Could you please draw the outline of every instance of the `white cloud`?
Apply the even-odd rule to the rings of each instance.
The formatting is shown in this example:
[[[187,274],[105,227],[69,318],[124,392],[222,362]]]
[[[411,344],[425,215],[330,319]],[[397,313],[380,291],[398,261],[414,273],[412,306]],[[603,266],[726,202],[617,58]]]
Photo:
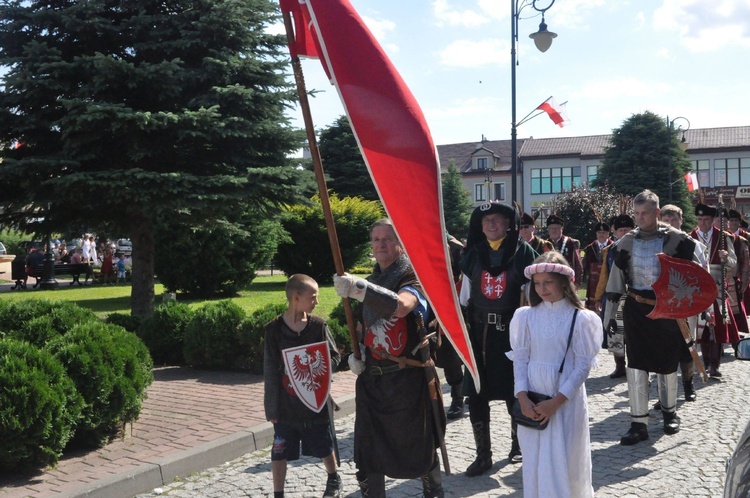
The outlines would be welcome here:
[[[395,31],[396,25],[394,22],[386,19],[377,19],[364,15],[361,17],[368,28],[380,43],[384,43],[389,33]]]
[[[449,117],[451,118],[469,116],[486,115],[492,109],[496,109],[498,105],[499,99],[495,98],[469,98],[456,101],[446,106],[430,108],[425,111],[427,115],[437,118],[444,118]]]
[[[433,12],[437,20],[437,26],[452,26],[475,27],[488,23],[490,20],[488,16],[474,10],[467,9],[459,10],[450,5],[448,0],[435,0],[433,3]],[[488,4],[489,2],[480,1],[479,4]],[[483,12],[485,8],[479,5],[480,8]]]
[[[659,30],[676,31],[680,37],[680,42],[689,50],[696,53],[716,51],[725,47],[733,47],[738,46],[750,48],[750,27],[747,22],[750,17],[750,0],[719,0],[708,2],[701,0],[664,0],[663,5],[654,11],[654,29]]]
[[[594,10],[606,5],[605,0],[567,0],[564,2],[557,2],[547,11],[545,15],[547,23],[552,31],[561,28],[572,30],[588,29],[588,21]],[[521,17],[528,17],[535,13],[533,9],[529,8],[521,11]],[[550,4],[548,2],[541,7],[545,7]]]
[[[458,40],[451,43],[439,53],[439,59],[441,64],[447,66],[464,68],[498,64],[507,64],[509,59],[507,56],[510,50],[510,42],[497,39],[487,39],[479,41],[463,40]]]

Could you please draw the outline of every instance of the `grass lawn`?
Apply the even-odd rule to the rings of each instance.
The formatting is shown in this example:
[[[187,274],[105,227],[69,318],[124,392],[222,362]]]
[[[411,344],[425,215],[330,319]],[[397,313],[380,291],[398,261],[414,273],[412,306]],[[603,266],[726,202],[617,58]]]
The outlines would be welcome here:
[[[23,291],[0,292],[0,299],[41,299],[73,301],[82,306],[93,310],[101,319],[112,313],[130,313],[130,304],[131,286],[122,284],[115,285],[69,286],[69,281],[59,277],[60,286],[55,290],[38,290],[29,288]],[[255,278],[252,284],[237,296],[230,299],[244,309],[248,314],[268,304],[286,302],[284,291],[286,277],[282,274],[271,276],[261,275]],[[340,301],[332,285],[320,287],[319,297],[320,305],[315,309],[315,314],[327,319],[329,314]],[[155,287],[155,300],[157,304],[161,302],[165,287],[158,283]],[[178,294],[178,300],[187,303],[192,307],[199,307],[208,301],[183,299]]]

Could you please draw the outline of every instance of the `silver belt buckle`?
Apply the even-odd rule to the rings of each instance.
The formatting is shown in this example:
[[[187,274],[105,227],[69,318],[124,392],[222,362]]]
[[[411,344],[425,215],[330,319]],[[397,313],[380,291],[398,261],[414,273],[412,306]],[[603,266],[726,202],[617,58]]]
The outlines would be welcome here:
[[[488,313],[487,316],[487,324],[491,324],[496,325],[497,323],[497,314],[495,313]]]

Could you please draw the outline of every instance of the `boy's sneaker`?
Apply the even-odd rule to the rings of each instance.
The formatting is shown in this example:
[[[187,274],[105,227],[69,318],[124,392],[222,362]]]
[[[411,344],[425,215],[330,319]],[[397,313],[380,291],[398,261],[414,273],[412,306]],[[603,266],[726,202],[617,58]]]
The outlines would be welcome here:
[[[341,477],[337,474],[328,477],[324,494],[322,498],[340,498],[342,495],[342,489],[343,487]]]

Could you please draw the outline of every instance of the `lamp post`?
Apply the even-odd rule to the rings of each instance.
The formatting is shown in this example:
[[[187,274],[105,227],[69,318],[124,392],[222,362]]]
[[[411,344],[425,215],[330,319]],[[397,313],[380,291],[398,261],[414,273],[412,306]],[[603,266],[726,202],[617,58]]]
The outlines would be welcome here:
[[[668,131],[668,186],[668,199],[671,204],[673,197],[672,168],[672,146],[673,128],[675,121],[683,120],[687,123],[687,127],[683,130],[681,125],[678,126],[677,131],[682,131],[682,135],[680,143],[680,146],[684,151],[687,147],[687,143],[685,137],[685,133],[690,129],[690,123],[688,119],[684,117],[677,117],[670,121],[667,115],[666,120]]]
[[[492,176],[492,169],[489,167],[485,167],[485,181],[487,196],[487,202],[491,202],[492,200],[491,196]]]
[[[518,23],[521,11],[526,7],[530,6],[535,10],[541,13],[542,20],[539,26],[539,31],[528,36],[533,39],[536,46],[541,52],[545,52],[551,46],[552,40],[558,35],[547,30],[547,26],[544,20],[544,12],[554,5],[555,0],[551,0],[546,8],[540,8],[536,6],[537,0],[511,0],[511,91],[512,117],[511,140],[511,153],[512,157],[511,168],[511,200],[513,204],[517,200],[516,189],[516,178],[518,166],[517,147],[516,97],[516,50],[518,42]]]

